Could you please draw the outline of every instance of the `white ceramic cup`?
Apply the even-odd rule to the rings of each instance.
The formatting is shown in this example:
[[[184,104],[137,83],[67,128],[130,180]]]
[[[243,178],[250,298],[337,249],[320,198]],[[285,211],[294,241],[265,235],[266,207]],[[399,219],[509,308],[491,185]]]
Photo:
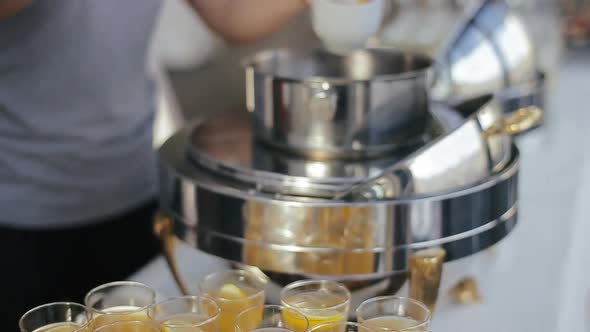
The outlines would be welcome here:
[[[312,22],[313,28],[316,34],[322,41],[327,49],[338,54],[346,53],[355,49],[364,48],[368,39],[372,36],[377,33],[381,23],[384,4],[384,0],[312,0]]]

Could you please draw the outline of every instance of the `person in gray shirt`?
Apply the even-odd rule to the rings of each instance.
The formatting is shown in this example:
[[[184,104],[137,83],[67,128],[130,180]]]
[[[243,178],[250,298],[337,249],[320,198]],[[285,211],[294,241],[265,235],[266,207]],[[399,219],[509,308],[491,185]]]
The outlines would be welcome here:
[[[157,253],[158,246],[151,232],[151,224],[156,207],[154,201],[157,190],[156,162],[152,144],[152,131],[154,115],[154,85],[147,75],[147,48],[162,0],[0,0],[0,261],[5,269],[0,275],[3,296],[8,301],[0,312],[0,321],[14,324],[25,309],[47,302],[65,300],[80,301],[87,290],[101,283],[125,278]],[[309,0],[189,0],[192,6],[212,30],[229,42],[246,43],[265,37],[306,8]]]

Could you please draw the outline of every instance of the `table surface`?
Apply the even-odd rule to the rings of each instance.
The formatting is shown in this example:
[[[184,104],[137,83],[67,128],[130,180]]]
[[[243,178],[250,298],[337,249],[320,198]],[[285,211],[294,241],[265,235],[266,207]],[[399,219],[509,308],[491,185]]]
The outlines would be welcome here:
[[[590,52],[578,51],[566,54],[549,90],[546,118],[543,126],[518,138],[522,156],[519,224],[512,234],[492,250],[464,259],[446,264],[439,302],[433,325],[433,331],[473,332],[534,331],[590,331],[590,269],[589,242],[590,224],[586,218],[590,193],[590,167],[590,107],[585,100],[590,96]],[[183,277],[194,286],[200,277],[212,271],[226,268],[225,262],[180,245],[177,254]],[[158,257],[130,278],[152,285],[162,297],[177,295],[178,291],[162,257]],[[451,302],[447,292],[448,288],[461,276],[472,276],[478,283],[482,296],[481,303],[457,306]]]

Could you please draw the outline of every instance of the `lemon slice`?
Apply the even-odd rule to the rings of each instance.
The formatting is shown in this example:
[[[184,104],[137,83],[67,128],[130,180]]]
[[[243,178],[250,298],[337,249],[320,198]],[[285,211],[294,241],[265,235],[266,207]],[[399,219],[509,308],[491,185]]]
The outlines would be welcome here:
[[[243,291],[237,286],[233,284],[226,284],[221,287],[221,288],[219,292],[219,296],[223,298],[230,299],[242,299],[247,298],[247,294]]]

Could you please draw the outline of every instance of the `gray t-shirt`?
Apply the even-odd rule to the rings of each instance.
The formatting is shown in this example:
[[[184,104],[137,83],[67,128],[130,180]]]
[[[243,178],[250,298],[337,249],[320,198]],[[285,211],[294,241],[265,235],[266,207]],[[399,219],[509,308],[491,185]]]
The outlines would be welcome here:
[[[54,228],[94,221],[130,209],[154,196],[157,190],[156,159],[151,143],[154,112],[154,84],[148,77],[146,68],[148,44],[160,5],[160,0],[121,1],[117,0],[35,0],[32,6],[16,16],[0,21],[0,225],[27,228]]]

